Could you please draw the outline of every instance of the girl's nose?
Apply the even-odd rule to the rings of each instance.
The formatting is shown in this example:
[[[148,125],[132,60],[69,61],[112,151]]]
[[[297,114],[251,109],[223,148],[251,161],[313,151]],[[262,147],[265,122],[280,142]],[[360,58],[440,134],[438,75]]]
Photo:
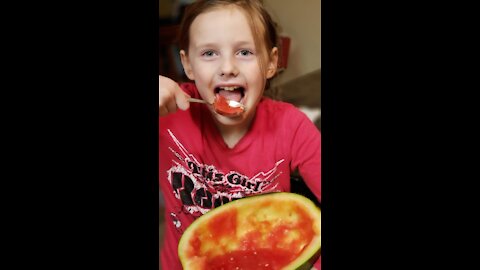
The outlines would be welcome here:
[[[230,57],[228,57],[223,60],[223,61],[220,68],[220,76],[224,77],[228,77],[233,76],[233,77],[237,76],[239,72],[237,67],[235,63],[235,60]]]

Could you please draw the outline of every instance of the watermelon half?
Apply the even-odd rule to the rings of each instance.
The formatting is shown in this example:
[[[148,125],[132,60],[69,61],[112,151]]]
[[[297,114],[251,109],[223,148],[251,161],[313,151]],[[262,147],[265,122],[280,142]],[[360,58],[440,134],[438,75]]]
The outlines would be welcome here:
[[[321,211],[312,201],[305,197],[297,194],[284,192],[276,192],[267,194],[252,196],[233,201],[210,211],[193,222],[187,229],[182,236],[179,243],[178,252],[183,268],[188,270],[245,269],[251,270],[258,269],[309,269],[320,255],[321,239]]]

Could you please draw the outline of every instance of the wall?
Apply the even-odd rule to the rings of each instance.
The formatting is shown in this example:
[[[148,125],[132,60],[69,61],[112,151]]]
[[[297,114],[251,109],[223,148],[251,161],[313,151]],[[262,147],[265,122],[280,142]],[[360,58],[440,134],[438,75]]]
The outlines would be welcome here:
[[[278,76],[276,83],[280,84],[311,72],[321,68],[321,55],[320,51],[321,47],[320,32],[321,34],[321,24],[320,20],[321,4],[321,0],[299,0],[295,1],[287,0],[264,0],[264,4],[274,19],[282,28],[282,32],[291,38],[291,43],[290,52],[287,69]]]
[[[159,0],[159,17],[162,18],[166,18],[170,17],[172,13],[172,9],[174,4],[174,1],[170,0]]]

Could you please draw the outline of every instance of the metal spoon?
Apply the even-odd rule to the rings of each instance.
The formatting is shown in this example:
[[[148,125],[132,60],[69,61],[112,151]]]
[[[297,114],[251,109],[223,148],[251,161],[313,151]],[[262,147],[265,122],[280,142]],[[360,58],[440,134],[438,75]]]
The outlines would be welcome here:
[[[191,98],[188,99],[189,102],[204,103],[204,104],[213,105],[214,110],[218,113],[222,115],[229,116],[235,116],[240,114],[244,112],[245,111],[245,107],[242,103],[232,100],[227,99],[222,96],[217,96],[214,101],[213,103],[209,103],[206,101],[201,99]]]
[[[193,98],[189,98],[188,100],[189,102],[202,103],[210,105],[214,105],[210,103],[209,103],[206,101],[201,99]]]

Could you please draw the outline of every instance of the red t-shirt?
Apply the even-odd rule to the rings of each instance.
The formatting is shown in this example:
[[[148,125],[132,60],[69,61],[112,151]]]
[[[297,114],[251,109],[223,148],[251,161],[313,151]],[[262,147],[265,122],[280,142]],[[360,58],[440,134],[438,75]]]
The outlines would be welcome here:
[[[290,173],[297,168],[305,182],[320,202],[321,191],[320,158],[320,132],[305,114],[289,103],[263,98],[258,105],[251,127],[241,140],[232,149],[227,146],[215,125],[211,113],[204,104],[190,103],[190,110],[177,112],[160,118],[159,127],[159,182],[165,204],[165,223],[164,240],[160,257],[162,268],[171,270],[182,269],[178,256],[177,248],[180,237],[187,227],[198,217],[215,207],[236,199],[261,193],[280,191],[290,191]],[[181,84],[182,89],[193,97],[200,98],[194,83]],[[319,261],[315,266],[320,270]]]

